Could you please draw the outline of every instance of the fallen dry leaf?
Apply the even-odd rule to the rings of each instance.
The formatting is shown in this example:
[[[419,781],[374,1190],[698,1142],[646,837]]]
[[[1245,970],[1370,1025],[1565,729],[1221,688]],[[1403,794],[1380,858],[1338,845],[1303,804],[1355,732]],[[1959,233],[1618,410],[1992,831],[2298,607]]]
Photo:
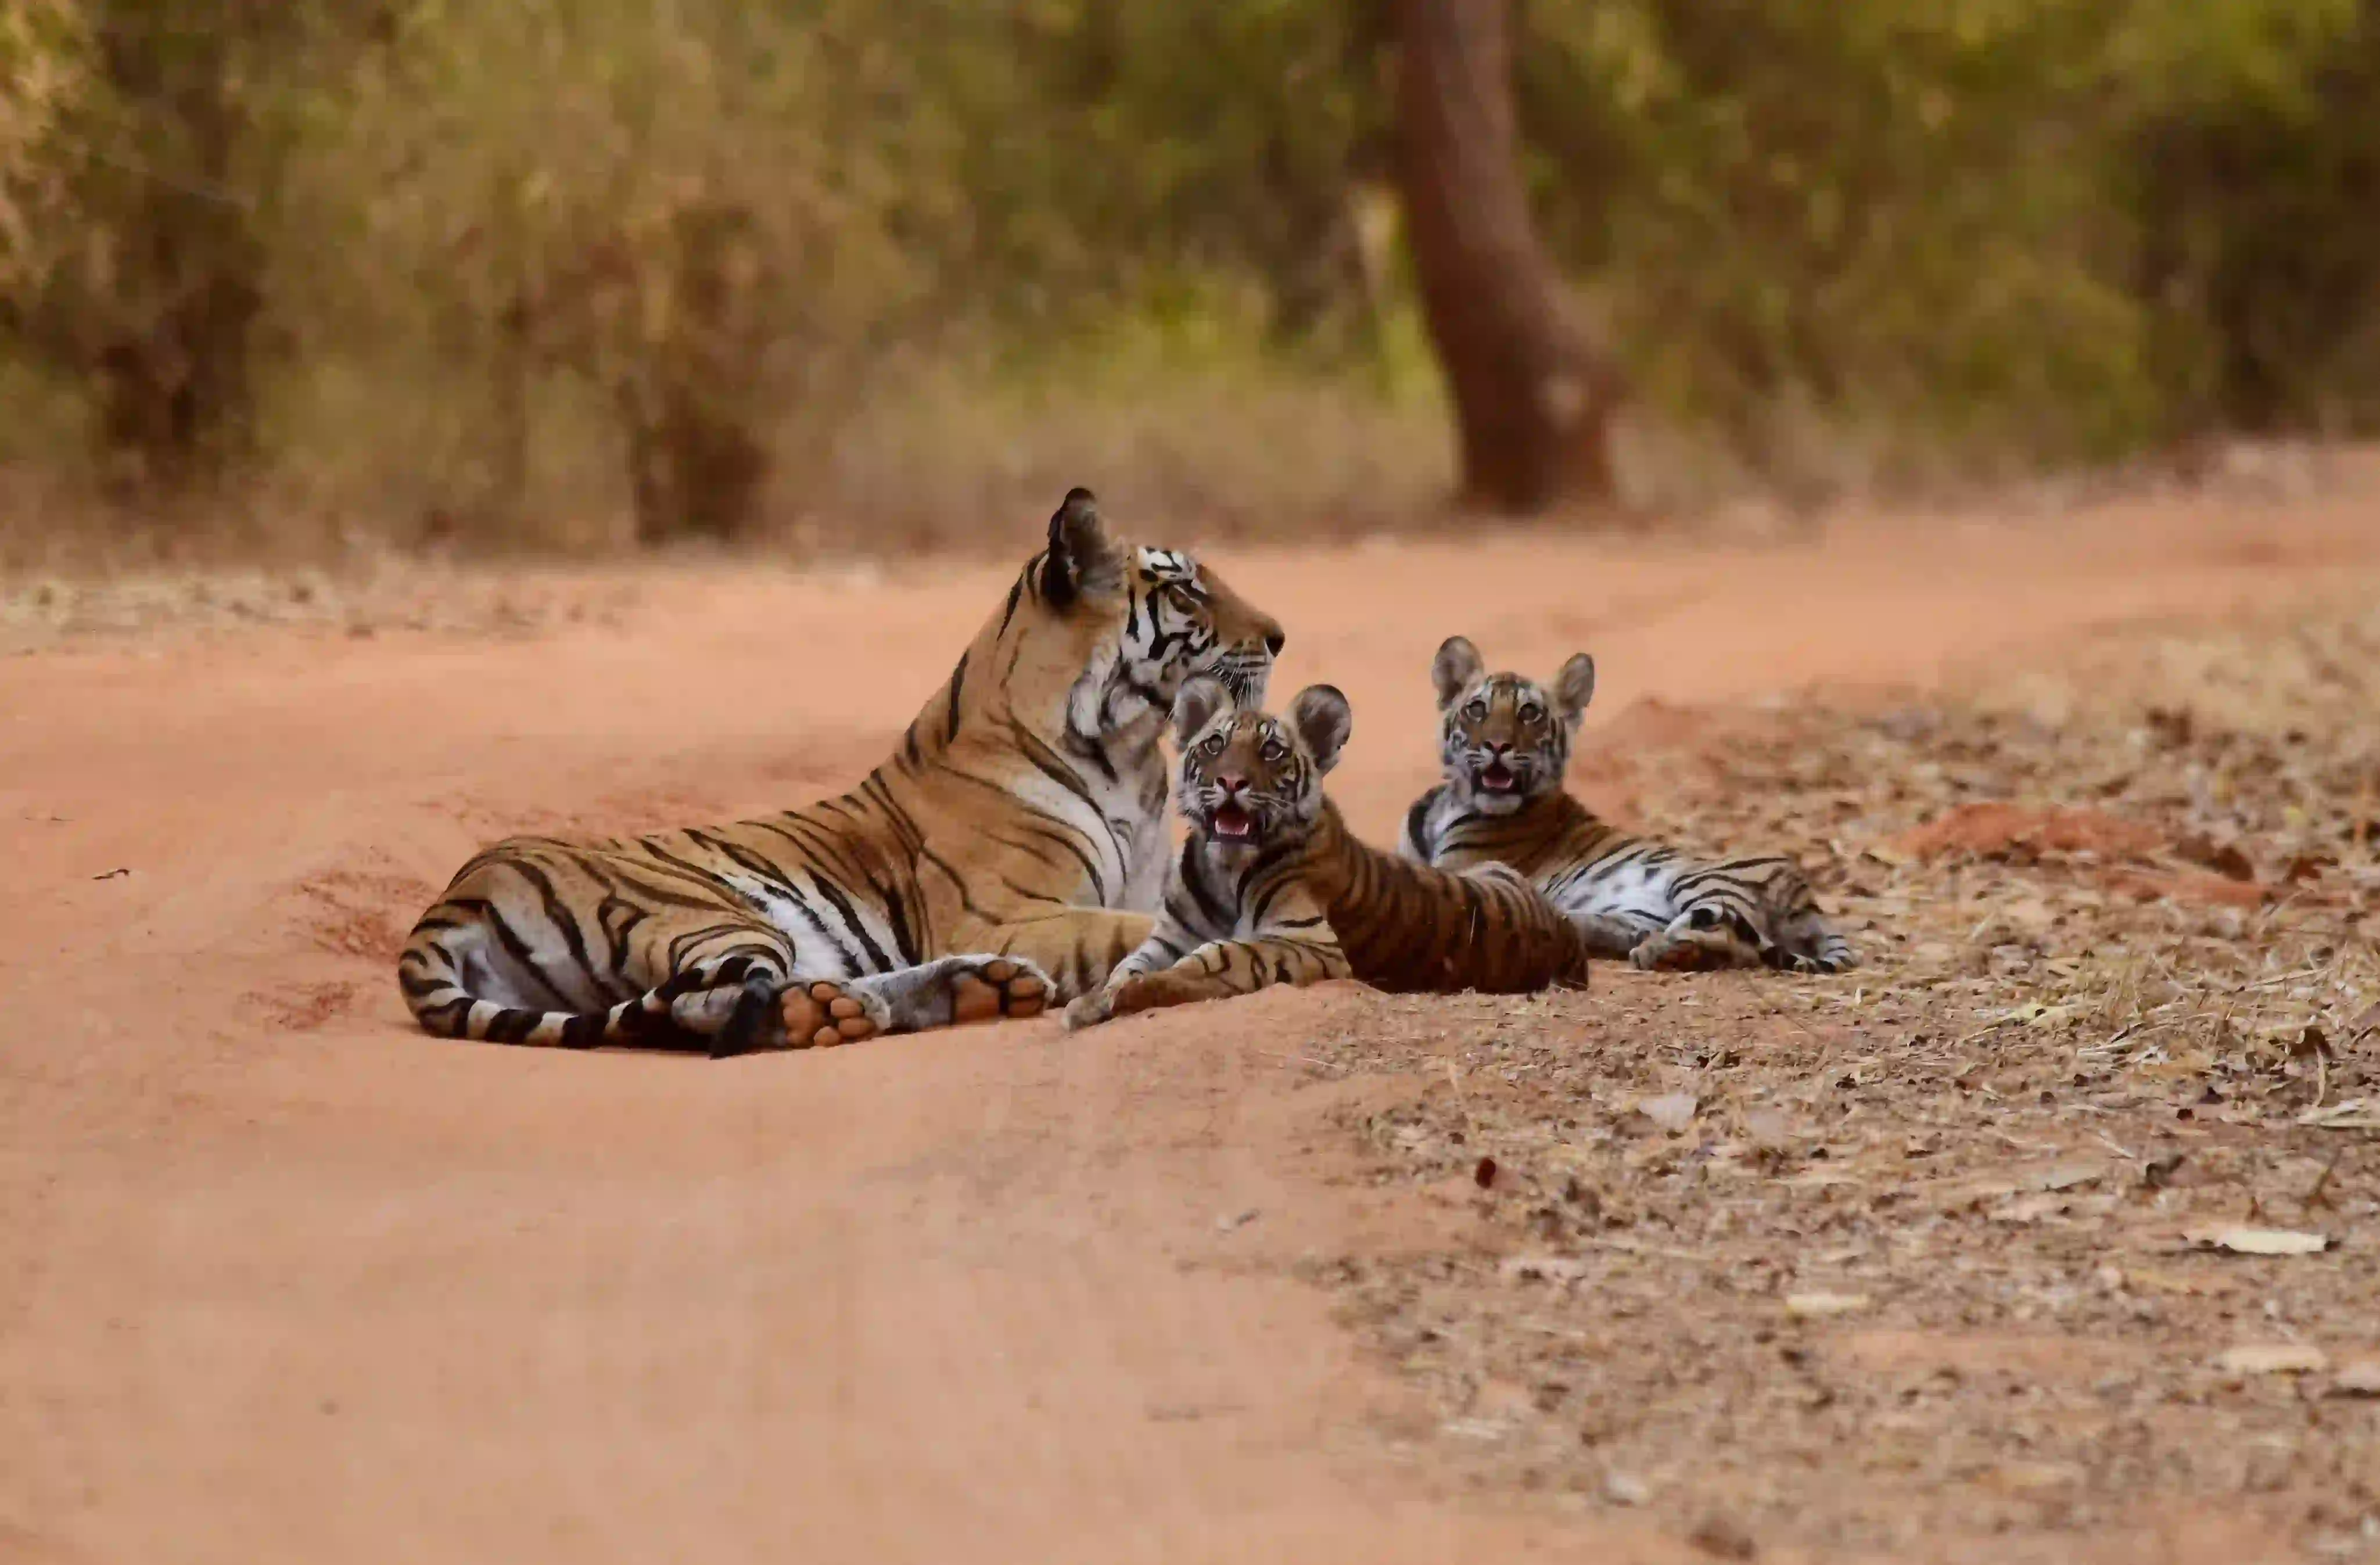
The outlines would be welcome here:
[[[1698,1099],[1692,1094],[1673,1093],[1639,1100],[1634,1106],[1635,1110],[1659,1129],[1672,1134],[1682,1132],[1692,1124],[1698,1107]]]
[[[1998,1463],[1985,1475],[1985,1481],[1992,1486],[2008,1493],[2027,1494],[2065,1487],[2080,1482],[2084,1475],[2082,1469],[2072,1464],[2032,1462],[2012,1462]]]
[[[2245,881],[2254,879],[2254,865],[2236,843],[2216,842],[2204,832],[2187,832],[2179,837],[2174,843],[2175,852],[2186,860],[2214,870],[2228,879]]]
[[[2040,1173],[2035,1182],[2041,1190],[2052,1192],[2061,1191],[2095,1183],[2105,1177],[2107,1168],[2104,1161],[2082,1161],[2057,1165]]]
[[[1780,1151],[1789,1148],[1796,1139],[1791,1125],[1784,1115],[1775,1110],[1763,1109],[1747,1111],[1742,1118],[1742,1127],[1746,1135],[1756,1146],[1768,1151]]]
[[[2192,1296],[2212,1295],[2233,1291],[2240,1285],[2237,1273],[2190,1274],[2165,1271],[2134,1266],[2123,1272],[2125,1287],[2133,1291]]]
[[[2291,1256],[2319,1253],[2326,1248],[2330,1241],[2326,1235],[2304,1231],[2235,1226],[2186,1229],[2182,1236],[2192,1244],[2245,1255],[2266,1256]]]
[[[1755,1541],[1742,1523],[1728,1513],[1716,1511],[1705,1515],[1688,1535],[1688,1541],[1700,1551],[1718,1559],[1731,1560],[1751,1560],[1758,1555]]]
[[[2030,1224],[2064,1211],[2070,1204],[2069,1198],[2054,1192],[2038,1192],[2017,1197],[1991,1209],[1988,1215],[1992,1221],[2019,1225]]]
[[[2362,1397],[2380,1397],[2380,1359],[2364,1358],[2351,1361],[2342,1366],[2331,1385],[2332,1394]]]
[[[1606,1474],[1603,1486],[1604,1497],[1613,1504],[1631,1507],[1641,1506],[1650,1499],[1650,1491],[1644,1482],[1632,1474],[1614,1470]]]
[[[2318,1373],[2327,1366],[2327,1357],[2320,1349],[2310,1344],[2292,1343],[2239,1345],[2225,1351],[2215,1360],[2216,1368],[2228,1374],[2251,1375]]]
[[[2359,1097],[2321,1108],[2309,1110],[2296,1117],[2297,1124],[2324,1129],[2361,1129],[2380,1128],[2380,1110],[2367,1098]]]
[[[1508,1277],[1517,1280],[1536,1280],[1551,1281],[1573,1280],[1587,1275],[1586,1264],[1575,1258],[1542,1256],[1510,1257],[1502,1262],[1500,1269]]]

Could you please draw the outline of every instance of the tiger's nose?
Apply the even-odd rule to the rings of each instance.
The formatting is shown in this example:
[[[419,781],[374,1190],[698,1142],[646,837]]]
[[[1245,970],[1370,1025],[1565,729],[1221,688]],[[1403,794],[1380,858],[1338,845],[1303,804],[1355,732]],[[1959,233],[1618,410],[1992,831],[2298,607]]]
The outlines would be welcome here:
[[[1285,634],[1277,624],[1269,627],[1263,637],[1264,644],[1271,656],[1278,657],[1285,644]]]
[[[1235,774],[1220,774],[1216,779],[1216,784],[1227,797],[1244,791],[1248,785],[1248,781],[1245,775]]]

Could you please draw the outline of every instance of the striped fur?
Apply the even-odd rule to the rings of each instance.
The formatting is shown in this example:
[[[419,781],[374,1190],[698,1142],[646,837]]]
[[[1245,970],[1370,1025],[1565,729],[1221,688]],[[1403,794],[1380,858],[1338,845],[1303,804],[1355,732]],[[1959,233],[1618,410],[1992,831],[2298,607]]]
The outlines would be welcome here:
[[[1186,685],[1175,714],[1183,751],[1177,803],[1189,826],[1149,940],[1120,964],[1102,990],[1075,1001],[1065,1015],[1071,1028],[1134,1012],[1346,977],[1399,992],[1528,992],[1555,986],[1585,988],[1589,951],[1579,931],[1522,877],[1498,865],[1456,874],[1420,867],[1369,847],[1350,833],[1320,779],[1337,762],[1352,724],[1347,702],[1335,687],[1317,685],[1300,693],[1284,719],[1234,704],[1231,693],[1211,680]]]
[[[752,820],[587,843],[516,837],[470,860],[416,926],[399,961],[399,984],[419,1025],[438,1036],[561,1047],[619,1044],[731,1053],[836,1041],[1038,1011],[1051,1000],[1088,991],[1146,938],[1165,875],[1167,770],[1160,741],[1176,692],[1192,673],[1213,675],[1251,699],[1259,699],[1282,633],[1188,554],[1111,542],[1088,491],[1074,490],[1050,522],[1048,546],[1030,560],[890,758],[848,795]]]
[[[1856,964],[1849,941],[1828,928],[1805,877],[1791,860],[1773,855],[1704,861],[1672,847],[1614,830],[1563,790],[1571,745],[1594,689],[1594,660],[1582,652],[1567,661],[1550,690],[1512,673],[1488,673],[1473,643],[1457,636],[1442,644],[1432,670],[1441,713],[1443,780],[1413,805],[1405,819],[1398,852],[1412,861],[1455,869],[1500,863],[1518,870],[1578,923],[1597,955],[1625,957],[1639,968],[1678,970],[1755,965],[1835,973]]]

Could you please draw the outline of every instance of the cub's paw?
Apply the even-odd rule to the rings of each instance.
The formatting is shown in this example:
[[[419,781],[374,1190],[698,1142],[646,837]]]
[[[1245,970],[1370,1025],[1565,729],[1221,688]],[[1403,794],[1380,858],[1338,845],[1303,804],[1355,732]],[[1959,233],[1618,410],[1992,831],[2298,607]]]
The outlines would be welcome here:
[[[890,1016],[880,999],[848,989],[835,980],[795,980],[778,996],[786,1048],[832,1047],[863,1041],[890,1029]]]
[[[1110,1021],[1114,1014],[1115,990],[1103,989],[1081,995],[1065,1009],[1062,1018],[1063,1025],[1069,1031],[1078,1030]]]
[[[1022,1019],[1038,1016],[1048,1006],[1054,989],[1050,979],[1036,964],[1017,957],[988,956],[968,959],[952,971],[948,980],[953,1025],[966,1025],[1005,1018]]]
[[[1742,950],[1738,942],[1723,932],[1713,930],[1689,930],[1653,935],[1639,943],[1628,953],[1631,965],[1642,971],[1676,972],[1711,971],[1757,964],[1757,957]]]

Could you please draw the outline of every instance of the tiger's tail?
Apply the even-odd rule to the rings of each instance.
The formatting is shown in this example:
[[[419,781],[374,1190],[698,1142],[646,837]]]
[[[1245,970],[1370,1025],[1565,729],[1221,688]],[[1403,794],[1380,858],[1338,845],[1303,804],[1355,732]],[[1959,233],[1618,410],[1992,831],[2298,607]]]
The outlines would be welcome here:
[[[456,924],[434,922],[435,909],[415,930],[398,961],[398,985],[416,1021],[433,1037],[577,1050],[612,1045],[729,1057],[759,1047],[769,1022],[777,1016],[773,1002],[783,982],[770,965],[753,957],[738,955],[674,975],[664,983],[601,1012],[550,1011],[505,1004],[476,996],[467,986],[462,954],[442,937],[455,932]]]
[[[1820,928],[1806,958],[1818,972],[1838,974],[1859,965],[1856,952],[1845,937],[1830,929]]]

